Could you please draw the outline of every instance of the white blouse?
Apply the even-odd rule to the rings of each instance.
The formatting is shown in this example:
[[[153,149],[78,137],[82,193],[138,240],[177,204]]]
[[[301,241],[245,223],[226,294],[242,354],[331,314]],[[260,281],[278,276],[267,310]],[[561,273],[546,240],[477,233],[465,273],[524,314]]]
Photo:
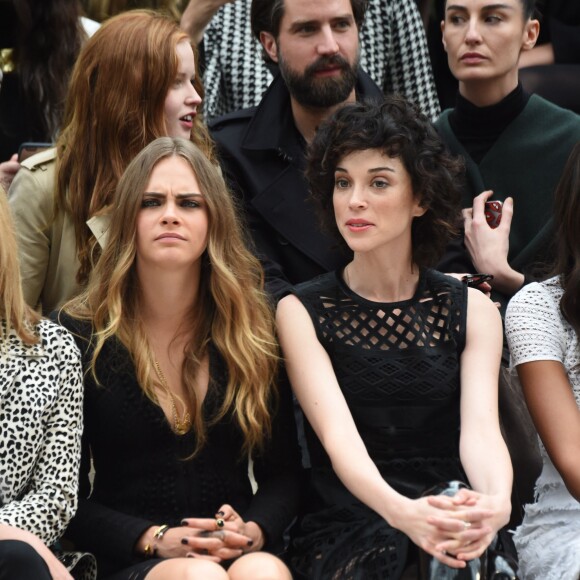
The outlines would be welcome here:
[[[540,440],[540,449],[543,461],[543,469],[536,483],[536,502],[526,506],[524,519],[514,535],[514,541],[518,550],[521,571],[523,580],[578,580],[580,576],[580,503],[570,494]],[[567,374],[577,403],[580,408],[580,352],[577,334],[560,312],[560,302],[563,292],[558,276],[544,282],[528,284],[514,296],[508,306],[505,320],[506,334],[510,351],[512,369],[523,363],[543,360],[558,361],[562,364]]]

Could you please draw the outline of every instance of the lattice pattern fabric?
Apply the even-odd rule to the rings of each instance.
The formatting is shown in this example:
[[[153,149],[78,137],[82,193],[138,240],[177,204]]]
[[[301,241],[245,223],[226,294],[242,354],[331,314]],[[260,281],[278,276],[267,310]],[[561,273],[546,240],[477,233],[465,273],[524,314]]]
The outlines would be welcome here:
[[[410,300],[388,304],[368,301],[354,293],[344,282],[340,272],[327,274],[295,288],[295,292],[309,313],[319,340],[329,354],[337,379],[355,423],[369,453],[384,478],[398,491],[409,497],[417,497],[428,488],[443,481],[466,478],[459,461],[460,394],[459,359],[464,348],[467,298],[465,286],[456,280],[432,270],[423,270],[415,294]],[[310,426],[305,426],[312,467],[310,502],[313,507],[302,519],[291,552],[294,569],[305,578],[344,580],[398,578],[405,563],[408,539],[352,496],[335,475],[329,459]]]
[[[360,34],[361,50],[361,66],[385,93],[397,92],[416,103],[427,116],[435,121],[440,111],[423,25],[414,0],[369,0],[365,22]],[[205,68],[204,77],[205,90],[204,111],[209,119],[237,110],[258,105],[263,94],[272,80],[272,76],[262,58],[260,45],[251,35],[250,16],[251,0],[236,0],[221,7],[208,26],[204,35]]]
[[[543,461],[543,469],[536,483],[536,503],[526,506],[523,523],[517,530],[514,539],[518,551],[522,576],[528,580],[578,580],[580,576],[580,504],[570,494],[540,440],[540,449]],[[580,352],[577,334],[562,316],[559,306],[563,291],[558,276],[541,283],[533,283],[526,286],[511,299],[506,314],[506,334],[510,350],[512,368],[524,363],[544,360],[561,362],[567,374],[576,402],[580,408]],[[551,385],[545,384],[546,391]]]

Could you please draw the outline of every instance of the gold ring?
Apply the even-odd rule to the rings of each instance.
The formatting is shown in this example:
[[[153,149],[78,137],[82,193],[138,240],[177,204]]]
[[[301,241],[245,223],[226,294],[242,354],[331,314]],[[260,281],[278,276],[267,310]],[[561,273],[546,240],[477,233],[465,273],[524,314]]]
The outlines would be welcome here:
[[[218,528],[223,528],[225,524],[225,523],[223,518],[217,518],[216,520],[216,524]]]

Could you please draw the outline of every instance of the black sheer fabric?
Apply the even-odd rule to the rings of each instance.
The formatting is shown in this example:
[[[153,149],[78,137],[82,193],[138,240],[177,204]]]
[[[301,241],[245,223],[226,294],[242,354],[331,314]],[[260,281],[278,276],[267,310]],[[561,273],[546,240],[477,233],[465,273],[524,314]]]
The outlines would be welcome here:
[[[353,293],[343,281],[340,273],[329,273],[296,288],[295,292],[310,314],[319,340],[330,356],[339,384],[367,450],[383,476],[396,491],[415,499],[426,489],[442,481],[465,478],[459,459],[460,395],[459,360],[465,341],[466,289],[459,281],[432,270],[425,270],[421,272],[417,291],[411,300],[388,304],[371,302]],[[334,473],[329,458],[308,423],[306,431],[312,465],[311,486],[307,509],[300,522],[291,553],[294,573],[305,578],[342,580],[399,578],[406,561],[408,539],[351,495]]]

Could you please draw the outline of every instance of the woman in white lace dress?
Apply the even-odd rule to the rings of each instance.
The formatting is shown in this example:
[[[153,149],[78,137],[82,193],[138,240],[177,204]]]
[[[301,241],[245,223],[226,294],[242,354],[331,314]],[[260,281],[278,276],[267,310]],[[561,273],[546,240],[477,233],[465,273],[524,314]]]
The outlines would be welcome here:
[[[580,304],[577,299],[580,289],[580,142],[573,149],[555,195],[555,228],[558,238],[556,271],[558,275],[543,282],[526,285],[511,301],[506,314],[506,331],[513,365],[517,370],[531,415],[538,430],[544,469],[536,482],[536,503],[527,506],[523,522],[514,536],[524,580],[578,580],[580,576],[580,348],[578,338],[580,331]]]

